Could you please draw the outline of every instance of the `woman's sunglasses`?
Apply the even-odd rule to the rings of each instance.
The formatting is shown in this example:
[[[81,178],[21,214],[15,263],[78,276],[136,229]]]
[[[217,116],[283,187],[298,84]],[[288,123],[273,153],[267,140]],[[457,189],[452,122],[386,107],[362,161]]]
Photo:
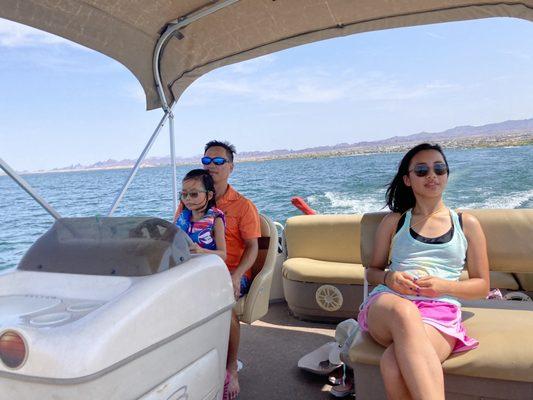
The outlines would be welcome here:
[[[229,161],[226,159],[222,157],[216,157],[212,158],[207,156],[203,156],[201,160],[202,164],[207,166],[208,165],[212,163],[213,163],[216,165],[222,165]]]
[[[412,169],[408,171],[410,172],[414,172],[416,176],[420,177],[424,177],[428,175],[431,168],[426,164],[418,164]],[[438,162],[440,163],[435,163],[433,166],[433,170],[435,174],[441,176],[448,173],[448,168],[446,164],[444,163]]]
[[[196,199],[199,197],[200,193],[207,193],[207,191],[192,191],[190,192],[180,192],[179,195],[180,200],[186,199],[187,198]]]

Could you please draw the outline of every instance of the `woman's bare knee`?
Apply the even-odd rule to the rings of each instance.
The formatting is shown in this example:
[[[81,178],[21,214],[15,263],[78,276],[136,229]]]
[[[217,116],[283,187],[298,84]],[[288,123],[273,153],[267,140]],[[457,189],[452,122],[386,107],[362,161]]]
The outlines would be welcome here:
[[[406,328],[414,326],[422,326],[421,324],[422,322],[420,313],[418,309],[415,304],[408,300],[406,301],[399,302],[393,306],[392,310],[390,315],[391,321],[396,327],[401,327]]]

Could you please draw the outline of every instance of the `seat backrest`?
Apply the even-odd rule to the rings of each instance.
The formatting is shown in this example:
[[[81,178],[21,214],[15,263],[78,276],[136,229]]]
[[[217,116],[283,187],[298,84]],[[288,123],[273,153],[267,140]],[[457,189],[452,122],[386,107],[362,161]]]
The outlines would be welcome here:
[[[360,248],[358,244],[360,240],[360,229],[361,215],[303,215],[289,218],[286,223],[285,232],[288,254],[288,258],[309,258],[324,261],[355,263],[361,263],[361,257]]]
[[[256,259],[252,267],[252,279],[256,277],[260,272],[264,266],[270,245],[271,239],[271,229],[268,221],[265,216],[261,215],[260,214],[261,235],[258,239],[258,254]],[[277,246],[276,242],[273,244]]]
[[[475,216],[479,221],[483,229],[487,242],[487,247],[490,269],[495,271],[521,273],[533,273],[533,209],[478,209],[476,210],[462,210]]]
[[[266,216],[260,214],[261,222],[261,233],[262,235],[259,239],[259,250],[258,255],[252,269],[252,273],[253,279],[248,294],[239,300],[236,311],[240,321],[250,324],[256,320],[263,317],[268,311],[270,292],[276,261],[278,246],[278,234],[274,223]]]

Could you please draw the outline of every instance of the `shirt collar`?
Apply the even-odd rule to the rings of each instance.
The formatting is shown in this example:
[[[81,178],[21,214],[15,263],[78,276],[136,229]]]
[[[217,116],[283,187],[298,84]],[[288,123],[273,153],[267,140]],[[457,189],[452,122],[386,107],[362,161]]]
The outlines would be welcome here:
[[[221,203],[238,200],[241,196],[229,183],[226,191],[223,196],[219,199],[220,204]]]

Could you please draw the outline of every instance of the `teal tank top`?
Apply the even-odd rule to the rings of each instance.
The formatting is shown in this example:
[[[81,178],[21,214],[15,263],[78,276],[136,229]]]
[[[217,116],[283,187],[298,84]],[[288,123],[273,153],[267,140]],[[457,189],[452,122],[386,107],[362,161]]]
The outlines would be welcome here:
[[[406,214],[405,221],[401,228],[394,236],[391,244],[389,269],[393,271],[406,272],[412,276],[420,278],[428,275],[452,281],[458,281],[465,264],[467,245],[467,241],[459,222],[458,214],[454,211],[450,210],[453,227],[453,235],[450,241],[443,243],[424,243],[412,237],[410,230],[412,213],[410,209]],[[456,298],[448,295],[431,298],[423,296],[413,296],[400,294],[380,283],[371,293],[369,297],[381,292],[390,292],[412,300],[430,300],[448,302],[460,306],[460,301]]]

